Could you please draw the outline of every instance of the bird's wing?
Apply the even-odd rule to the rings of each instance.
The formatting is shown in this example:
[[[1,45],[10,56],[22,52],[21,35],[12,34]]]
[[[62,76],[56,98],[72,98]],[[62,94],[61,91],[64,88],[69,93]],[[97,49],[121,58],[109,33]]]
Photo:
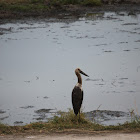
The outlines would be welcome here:
[[[83,99],[83,91],[82,89],[81,96],[81,100],[80,107],[82,105]]]
[[[82,88],[80,88],[76,86],[75,86],[72,92],[72,103],[75,114],[77,115],[81,107],[81,106],[83,99],[83,91],[80,89]]]

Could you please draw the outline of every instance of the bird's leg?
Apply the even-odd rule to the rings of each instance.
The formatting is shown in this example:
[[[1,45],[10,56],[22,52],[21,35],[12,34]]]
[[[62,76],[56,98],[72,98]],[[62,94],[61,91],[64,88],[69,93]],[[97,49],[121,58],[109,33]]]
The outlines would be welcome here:
[[[78,120],[80,123],[80,109],[79,112],[79,120]]]

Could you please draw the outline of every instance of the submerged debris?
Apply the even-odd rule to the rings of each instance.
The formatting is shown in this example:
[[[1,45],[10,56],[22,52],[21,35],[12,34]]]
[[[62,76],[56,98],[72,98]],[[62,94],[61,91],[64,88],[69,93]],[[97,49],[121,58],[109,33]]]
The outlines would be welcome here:
[[[92,79],[88,78],[84,81],[103,81],[103,79]]]
[[[29,83],[32,81],[25,81],[23,82]]]
[[[97,46],[105,46],[109,44],[96,44],[98,45],[94,45]]]
[[[120,42],[117,44],[122,44],[127,43],[129,42]]]
[[[3,120],[9,117],[10,116],[7,116],[0,118],[0,120]]]
[[[125,51],[131,51],[129,50],[122,50]]]
[[[126,77],[122,78],[118,78],[121,80],[127,80],[129,78],[124,78]]]
[[[124,25],[139,25],[136,23],[124,23],[126,24],[121,24]]]
[[[6,111],[0,110],[0,114],[6,113]]]
[[[12,27],[6,28],[4,28],[0,27],[0,31],[11,31],[12,29]]]
[[[140,42],[140,40],[136,40],[135,42]]]
[[[18,124],[22,124],[24,122],[20,121],[16,121],[13,123],[17,125]]]
[[[45,96],[42,98],[47,99],[50,97]]]
[[[33,119],[38,120],[47,120],[48,119],[48,115],[47,117],[46,113],[51,113],[49,112],[53,109],[41,109],[34,111],[34,112],[38,114],[33,116],[37,116],[37,118],[33,118]]]
[[[53,109],[39,109],[40,110],[36,110],[35,113],[40,114],[49,113],[51,112],[49,111]]]
[[[106,51],[103,52],[114,52],[110,50]]]
[[[26,106],[22,107],[19,107],[25,109],[34,108],[34,106]]]
[[[95,110],[93,111],[92,111],[85,113],[87,118],[92,121],[95,122],[100,123],[98,124],[103,124],[107,125],[111,124],[111,126],[114,122],[115,125],[119,123],[117,122],[121,123],[125,123],[123,122],[129,121],[131,120],[131,116],[129,112],[116,111],[104,110]]]

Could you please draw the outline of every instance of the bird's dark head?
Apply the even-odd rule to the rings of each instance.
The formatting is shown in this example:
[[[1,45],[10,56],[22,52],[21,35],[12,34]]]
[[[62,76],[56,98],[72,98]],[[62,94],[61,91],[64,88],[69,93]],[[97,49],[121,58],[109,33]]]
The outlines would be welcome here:
[[[90,77],[88,75],[83,72],[80,68],[78,68],[75,70],[76,76],[79,72],[80,73],[88,77]]]

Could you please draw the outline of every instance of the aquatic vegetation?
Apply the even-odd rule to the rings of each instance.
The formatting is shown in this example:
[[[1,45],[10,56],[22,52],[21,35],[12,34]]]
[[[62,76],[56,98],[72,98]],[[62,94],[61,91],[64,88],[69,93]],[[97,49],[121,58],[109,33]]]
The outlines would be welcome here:
[[[34,0],[29,1],[25,0],[20,0],[22,1],[18,0],[13,0],[9,2],[7,1],[1,1],[0,4],[0,10],[11,11],[22,12],[26,12],[37,11],[35,10],[39,11],[44,10],[48,10],[48,5],[47,7],[44,3],[44,0],[40,1]]]
[[[0,3],[0,10],[4,10],[13,11],[25,12],[37,10],[43,10],[47,9],[47,7],[41,4],[37,5],[24,4],[20,5],[22,4],[10,4]]]
[[[82,1],[78,0],[13,0],[9,1],[7,0],[3,1],[4,0],[0,1],[0,10],[4,10],[20,12],[26,12],[37,11],[35,12],[40,11],[45,11],[51,9],[53,7],[57,7],[55,8],[62,7],[63,5],[67,5],[71,4],[75,5],[76,4],[80,5],[93,6],[101,5],[101,0],[86,0]]]

